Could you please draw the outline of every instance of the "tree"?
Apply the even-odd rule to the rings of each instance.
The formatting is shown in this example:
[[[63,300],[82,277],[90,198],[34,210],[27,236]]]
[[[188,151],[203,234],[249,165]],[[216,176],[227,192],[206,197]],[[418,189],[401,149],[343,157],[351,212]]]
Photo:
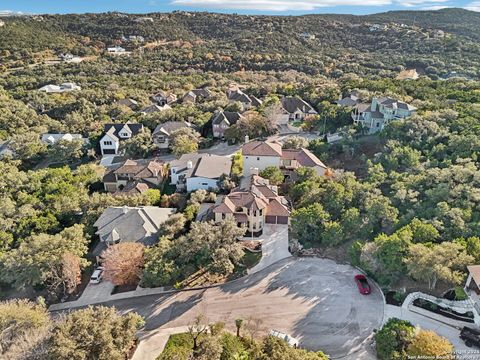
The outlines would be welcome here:
[[[291,219],[291,223],[292,231],[295,236],[301,243],[308,244],[312,244],[319,243],[321,239],[321,235],[324,229],[324,225],[329,219],[329,215],[318,202],[306,207],[300,208],[293,211]]]
[[[51,320],[45,304],[40,301],[36,303],[26,300],[15,299],[4,302],[0,302],[0,358],[5,359],[19,360],[27,358],[28,355],[38,351],[37,347],[46,339]]]
[[[380,360],[402,360],[406,358],[406,349],[413,340],[415,329],[411,323],[407,321],[391,318],[385,324],[375,335],[375,339],[377,356]]]
[[[458,285],[462,280],[464,276],[464,270],[466,266],[474,263],[474,258],[466,253],[465,249],[462,245],[452,242],[445,242],[440,244],[434,245],[415,244],[409,247],[408,256],[405,261],[409,275],[418,281],[427,282],[430,289],[435,289],[438,280],[444,281],[450,285]]]
[[[174,237],[185,229],[185,225],[187,220],[184,214],[182,213],[178,213],[171,215],[163,224],[161,230],[161,235],[166,237],[170,239],[174,238]]]
[[[83,225],[74,225],[55,235],[50,235],[44,234],[34,235],[22,242],[18,248],[10,251],[1,258],[1,266],[2,270],[0,276],[2,280],[12,284],[17,287],[22,287],[28,285],[35,285],[48,283],[55,279],[58,274],[51,271],[61,265],[66,253],[79,258],[81,268],[84,268],[89,262],[82,257],[87,253],[87,246],[88,240],[84,237]]]
[[[280,169],[276,166],[269,166],[260,172],[259,175],[264,178],[269,180],[271,185],[278,185],[282,184],[284,180],[284,176]]]
[[[91,307],[70,313],[60,321],[56,323],[52,330],[52,335],[49,340],[49,356],[54,359],[63,360],[104,359],[119,360],[124,360],[134,344],[136,331],[144,325],[143,319],[137,314],[133,312],[129,312],[125,315],[121,315],[113,308],[100,306],[95,308]]]
[[[50,291],[59,296],[72,294],[80,283],[81,281],[81,265],[82,261],[79,257],[67,252],[62,255],[60,263],[52,264],[51,273],[52,273],[50,283],[49,285]]]
[[[200,314],[195,317],[194,323],[190,326],[188,328],[188,333],[190,336],[193,342],[193,349],[194,353],[198,350],[199,338],[208,331],[209,328],[208,323],[204,315]]]
[[[302,137],[298,136],[292,136],[287,138],[283,144],[282,148],[285,149],[296,149],[307,148],[309,144],[308,140]]]
[[[255,111],[248,111],[242,114],[243,117],[232,126],[229,127],[225,132],[225,137],[227,140],[240,141],[244,141],[246,135],[248,135],[250,139],[258,138],[258,137],[271,135],[276,131],[272,123],[265,117]]]
[[[152,136],[150,131],[147,127],[143,129],[145,130],[125,141],[121,145],[121,151],[124,151],[126,156],[132,158],[144,158],[148,156],[152,151],[154,147]]]
[[[414,218],[405,228],[411,229],[412,235],[412,241],[416,243],[428,243],[437,241],[440,236],[439,232],[432,224],[424,222],[416,218]]]
[[[124,242],[107,247],[102,256],[104,259],[103,263],[104,269],[104,275],[105,279],[109,280],[114,284],[118,286],[127,285],[136,285],[141,277],[144,260],[144,247],[141,243],[128,242]]]
[[[200,139],[200,135],[194,130],[190,128],[182,128],[177,130],[172,133],[170,139],[171,149],[173,153],[177,156],[188,153],[196,152],[198,149],[198,144]]]
[[[440,336],[434,332],[429,330],[418,330],[412,342],[408,345],[407,352],[408,356],[412,358],[418,358],[422,357],[427,358],[447,358],[452,355],[453,350],[453,346],[447,339]]]
[[[239,337],[240,337],[240,331],[243,323],[243,319],[239,318],[235,320],[236,330],[237,328],[236,332],[236,336]]]
[[[74,162],[79,160],[85,154],[86,148],[85,144],[82,139],[75,139],[70,141],[66,140],[61,140],[50,146],[48,150],[48,155],[49,159],[53,162],[64,163]]]

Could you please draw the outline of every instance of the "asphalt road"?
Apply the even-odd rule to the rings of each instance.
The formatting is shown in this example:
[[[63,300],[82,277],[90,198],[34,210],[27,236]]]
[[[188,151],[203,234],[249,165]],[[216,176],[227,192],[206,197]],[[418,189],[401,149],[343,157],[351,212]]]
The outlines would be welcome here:
[[[296,260],[289,258],[247,277],[220,287],[197,291],[187,291],[168,296],[157,295],[128,299],[107,303],[123,312],[134,311],[145,317],[146,322],[144,339],[148,339],[148,333],[164,329],[175,328],[190,325],[198,314],[204,314],[209,322],[223,321],[232,332],[235,328],[234,322],[235,318],[252,319],[251,323],[257,323],[257,335],[264,335],[272,328],[288,333],[300,340],[300,347],[315,350],[322,350],[335,359],[349,355],[348,358],[361,358],[352,354],[368,350],[365,339],[371,335],[373,330],[381,326],[384,310],[383,299],[377,288],[368,296],[360,295],[352,278],[358,272],[350,266],[337,264],[329,260],[313,258],[304,258]]]

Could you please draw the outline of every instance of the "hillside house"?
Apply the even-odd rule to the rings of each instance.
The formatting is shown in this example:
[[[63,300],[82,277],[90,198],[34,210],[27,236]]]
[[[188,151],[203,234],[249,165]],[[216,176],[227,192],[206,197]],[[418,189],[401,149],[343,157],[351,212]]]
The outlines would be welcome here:
[[[265,224],[289,224],[290,211],[287,200],[283,196],[279,196],[277,187],[270,185],[268,180],[264,179],[257,175],[253,175],[248,189],[235,189],[229,194],[225,196],[218,196],[213,211],[216,224],[227,219],[232,219],[240,226],[246,227],[246,236],[261,236]]]
[[[132,123],[128,123],[122,124],[106,124],[104,127],[104,136],[100,140],[100,147],[102,155],[114,155],[119,154],[120,143],[129,139],[143,132],[144,128],[142,124]]]
[[[416,108],[404,102],[388,97],[383,97],[379,98],[373,98],[371,103],[358,103],[354,108],[352,114],[352,118],[355,124],[360,124],[371,134],[375,133],[384,129],[385,126],[392,120],[404,119],[412,115],[416,110]]]
[[[227,94],[228,99],[230,103],[237,102],[239,102],[242,106],[242,110],[245,111],[255,107],[261,106],[262,105],[262,101],[256,97],[252,95],[248,95],[243,92],[242,90],[238,89],[234,90],[229,90]]]
[[[180,129],[185,128],[190,128],[191,124],[187,122],[183,121],[170,121],[163,123],[159,124],[155,129],[152,135],[154,144],[160,149],[169,149],[170,145],[171,134]]]
[[[125,106],[133,110],[137,109],[138,107],[138,102],[135,100],[130,98],[127,98],[116,101],[118,102],[115,103],[122,106]]]
[[[201,89],[194,89],[186,93],[182,98],[182,102],[185,103],[194,103],[208,99],[211,97],[211,93],[208,89],[204,88],[199,88]]]
[[[171,110],[172,108],[167,104],[161,106],[156,104],[152,104],[140,110],[140,113],[144,115],[152,114],[153,113],[162,112],[167,110]]]
[[[177,101],[177,97],[176,95],[172,93],[168,93],[162,90],[158,91],[155,95],[151,96],[151,100],[158,105],[161,106],[169,105]]]
[[[218,190],[217,181],[224,175],[230,175],[232,162],[231,158],[224,156],[220,156],[208,154],[191,153],[182,155],[179,159],[170,162],[170,173],[171,185],[175,185],[178,191],[183,191],[192,192],[200,189],[209,190]]]
[[[287,124],[290,122],[298,121],[302,121],[307,115],[314,115],[318,114],[316,110],[309,104],[302,99],[297,97],[282,97],[281,100],[281,105],[279,109],[279,112],[276,116],[276,120],[277,124],[282,125]]]
[[[41,135],[41,142],[46,144],[49,145],[53,145],[60,141],[66,141],[70,142],[74,140],[81,140],[84,144],[85,145],[89,144],[89,140],[88,138],[84,138],[81,134],[59,133],[45,133]]]
[[[237,123],[242,117],[241,113],[236,112],[220,111],[216,110],[211,119],[212,123],[213,138],[223,138],[225,131],[233,125]]]

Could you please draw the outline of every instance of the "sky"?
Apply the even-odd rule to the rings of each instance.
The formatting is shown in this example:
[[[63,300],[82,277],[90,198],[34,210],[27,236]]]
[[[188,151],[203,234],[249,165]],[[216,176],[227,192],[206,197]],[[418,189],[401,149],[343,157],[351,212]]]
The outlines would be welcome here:
[[[176,10],[193,11],[205,11],[246,14],[262,14],[295,15],[317,13],[369,14],[393,10],[435,10],[448,7],[458,7],[480,12],[480,0],[153,0],[0,0],[0,14],[17,13],[17,12],[34,14],[53,13],[78,13],[116,11],[131,13],[168,12]]]

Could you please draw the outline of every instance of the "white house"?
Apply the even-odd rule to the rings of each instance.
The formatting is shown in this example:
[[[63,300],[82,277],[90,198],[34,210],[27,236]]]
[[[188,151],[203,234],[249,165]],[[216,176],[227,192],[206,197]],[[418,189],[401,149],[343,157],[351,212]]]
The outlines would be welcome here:
[[[117,45],[117,46],[107,48],[107,52],[110,54],[117,55],[125,55],[130,53],[126,51],[126,49]]]
[[[242,148],[243,166],[243,175],[248,177],[261,171],[268,167],[273,166],[280,168],[281,165],[282,149],[281,145],[277,143],[256,141],[245,143]]]
[[[100,143],[101,155],[107,155],[118,154],[121,142],[129,139],[143,131],[143,124],[126,123],[124,124],[106,124],[104,128],[104,136],[101,138]]]
[[[37,90],[39,91],[49,93],[60,93],[73,91],[77,91],[81,90],[81,87],[72,82],[68,82],[60,85],[49,84],[42,87]]]
[[[208,190],[218,190],[217,181],[224,175],[230,175],[232,161],[229,157],[206,154],[191,153],[182,155],[178,160],[175,160],[170,163],[170,169],[171,185],[175,185],[178,191],[185,191],[189,192],[201,189]]]
[[[88,138],[84,138],[81,134],[59,133],[44,133],[41,137],[41,141],[46,144],[49,145],[53,145],[59,141],[66,141],[70,142],[74,140],[81,140],[84,144],[88,144],[89,143],[89,139]]]

